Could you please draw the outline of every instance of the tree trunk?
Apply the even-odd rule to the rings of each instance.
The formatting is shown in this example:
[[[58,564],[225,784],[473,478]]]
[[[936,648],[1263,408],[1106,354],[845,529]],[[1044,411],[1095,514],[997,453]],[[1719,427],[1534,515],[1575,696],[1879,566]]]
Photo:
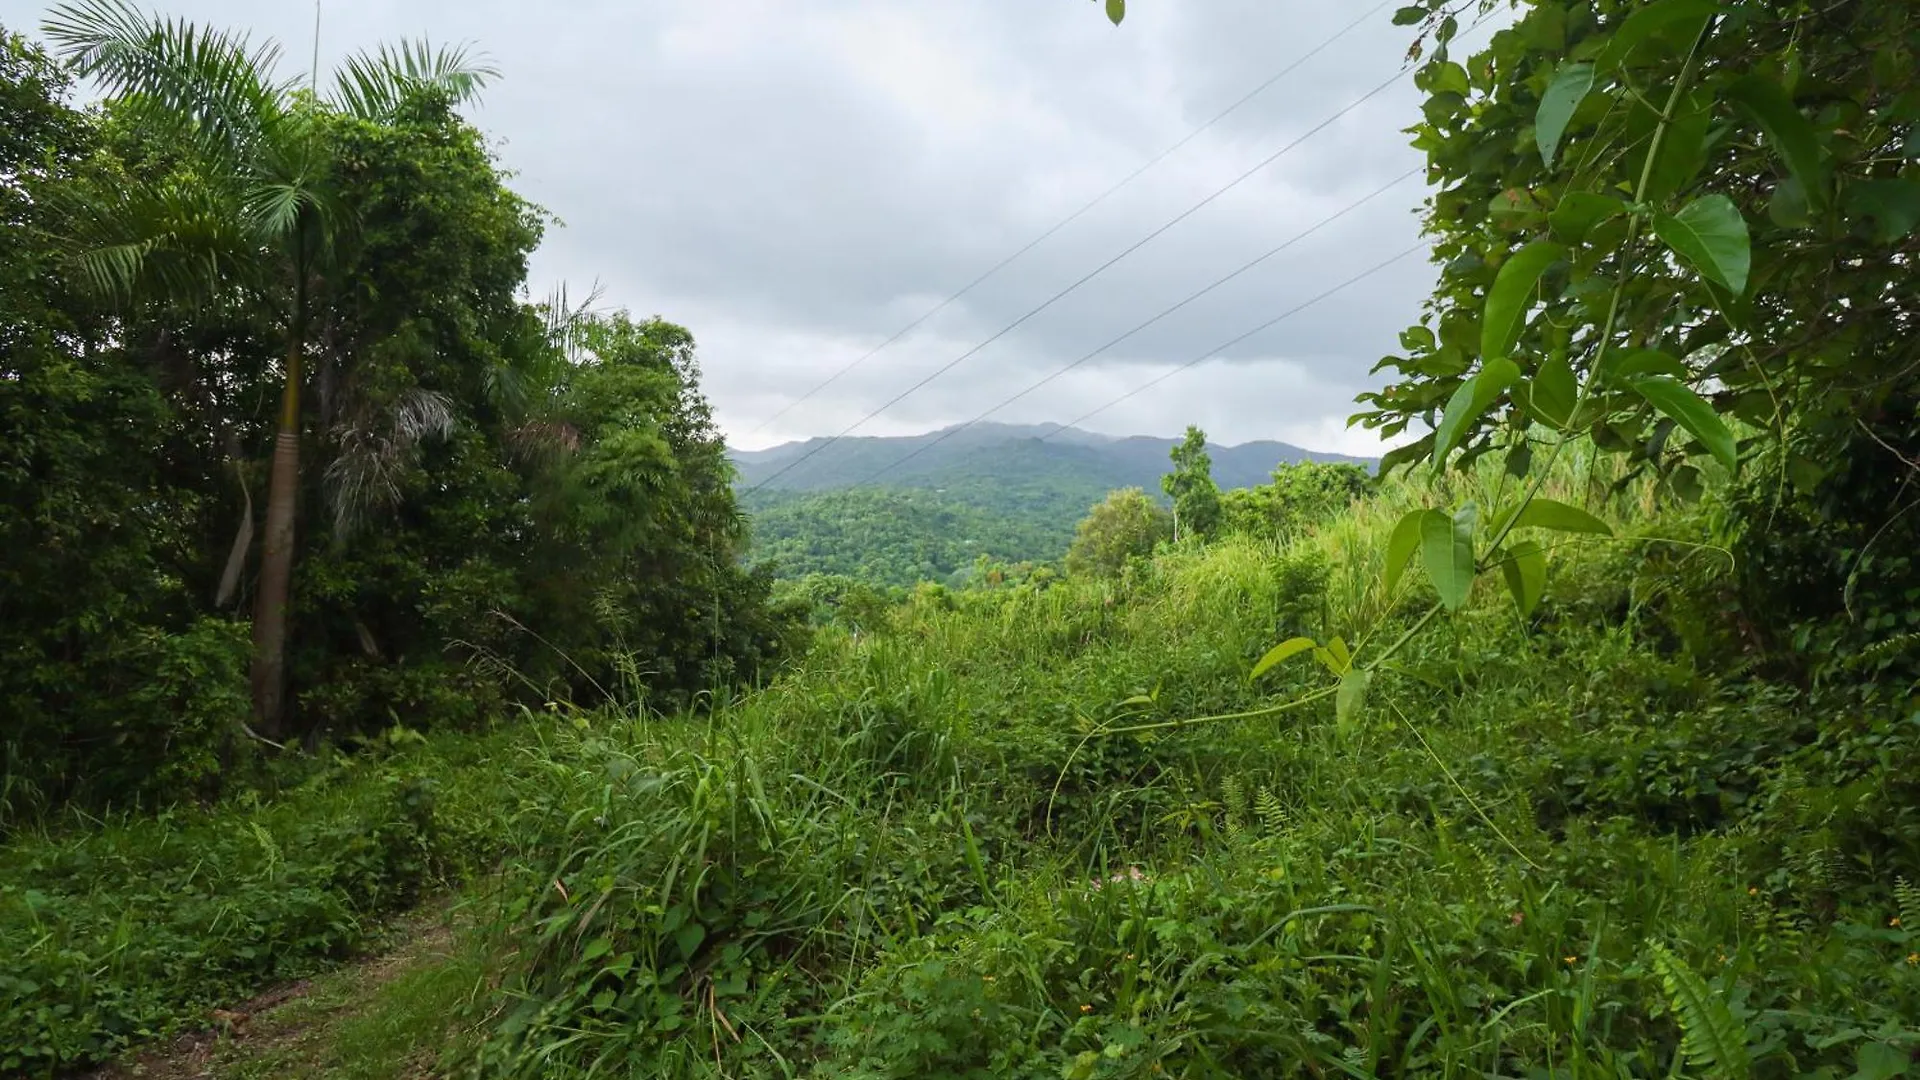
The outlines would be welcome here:
[[[299,474],[301,348],[298,331],[290,334],[281,412],[270,471],[261,566],[253,625],[252,687],[254,715],[261,734],[270,739],[284,738],[285,652]]]

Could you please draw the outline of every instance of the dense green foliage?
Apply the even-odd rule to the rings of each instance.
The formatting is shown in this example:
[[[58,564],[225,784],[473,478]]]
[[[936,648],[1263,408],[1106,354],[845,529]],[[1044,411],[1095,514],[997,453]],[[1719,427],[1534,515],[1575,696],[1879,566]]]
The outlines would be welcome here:
[[[1416,636],[1357,722],[1343,725],[1308,667],[1282,666],[1258,683],[1246,677],[1271,640],[1356,625],[1411,626],[1421,606],[1384,588],[1378,556],[1399,512],[1437,494],[1399,484],[1271,542],[1238,537],[1168,549],[1119,580],[1092,575],[965,591],[925,590],[856,637],[829,630],[793,675],[701,718],[607,711],[533,725],[448,767],[431,747],[348,766],[339,778],[289,789],[264,812],[289,880],[324,852],[289,833],[302,806],[322,833],[335,797],[370,814],[422,772],[442,779],[404,851],[435,851],[452,869],[503,857],[492,906],[499,990],[474,1005],[477,1055],[444,1064],[484,1075],[988,1076],[1519,1075],[1549,1060],[1572,1076],[1664,1075],[1713,1048],[1752,1059],[1754,1075],[1848,1075],[1920,1048],[1920,940],[1912,930],[1920,837],[1920,720],[1910,696],[1861,699],[1862,678],[1811,688],[1755,676],[1726,606],[1724,560],[1698,551],[1713,514],[1639,519],[1628,540],[1556,549],[1545,598],[1528,624],[1491,588],[1461,611],[1450,634]],[[194,892],[149,887],[180,868],[117,854],[116,885],[70,903],[11,907],[30,963],[68,971],[111,943],[88,921],[144,896],[193,924]],[[190,825],[134,821],[97,835],[15,841],[2,864],[4,896],[48,891],[48,868],[148,847],[177,827],[231,861],[234,888],[271,857],[243,845],[245,804]],[[1644,483],[1609,501],[1584,460],[1558,472],[1545,492],[1629,523],[1651,505]],[[82,995],[110,999],[187,939],[159,938]],[[244,976],[210,975],[143,1021],[159,1031]],[[112,1045],[78,1020],[51,1027],[70,1048]],[[33,944],[58,913],[71,957]],[[1486,469],[1461,494],[1487,494],[1503,481]]]
[[[1067,554],[1066,565],[1069,572],[1112,576],[1120,574],[1130,563],[1150,555],[1159,543],[1173,537],[1173,517],[1138,488],[1117,490],[1094,507],[1077,528],[1073,543]]]
[[[674,325],[571,312],[522,300],[527,255],[540,236],[541,213],[507,190],[480,134],[423,85],[379,121],[306,105],[313,143],[326,151],[332,196],[358,224],[331,251],[337,284],[305,298],[305,400],[289,657],[296,738],[340,737],[393,723],[482,725],[508,700],[638,693],[684,696],[762,669],[790,632],[767,605],[772,579],[740,565],[746,525],[735,506],[724,448],[698,389],[691,337]],[[64,74],[29,44],[7,36],[0,81],[4,269],[0,269],[0,542],[8,550],[0,612],[0,814],[9,818],[72,798],[94,805],[193,798],[240,779],[248,748],[245,608],[260,561],[254,537],[274,434],[284,290],[240,274],[195,298],[143,289],[132,299],[99,297],[83,272],[116,192],[158,191],[196,199],[193,144],[161,141],[144,102],[73,111]]]
[[[1222,504],[1223,530],[1264,538],[1281,537],[1331,515],[1372,490],[1374,481],[1366,470],[1355,465],[1307,462],[1277,467],[1269,483],[1223,493]]]
[[[1537,592],[1540,548],[1502,542],[1530,511],[1541,466],[1575,443],[1619,454],[1682,500],[1698,497],[1704,467],[1748,471],[1730,510],[1743,556],[1741,582],[1758,634],[1789,639],[1805,673],[1862,661],[1895,676],[1916,672],[1907,643],[1920,628],[1920,573],[1906,555],[1920,538],[1913,480],[1920,467],[1920,360],[1911,272],[1920,236],[1920,94],[1910,77],[1920,49],[1920,15],[1911,4],[1574,0],[1534,3],[1471,58],[1449,55],[1459,20],[1442,0],[1403,7],[1397,21],[1423,24],[1436,48],[1417,76],[1428,97],[1415,137],[1437,186],[1425,221],[1443,271],[1423,323],[1401,336],[1406,353],[1381,362],[1399,374],[1356,419],[1394,435],[1421,421],[1434,431],[1388,456],[1388,465],[1431,458],[1437,467],[1502,449],[1508,471],[1529,484],[1504,505],[1454,508],[1409,521],[1407,537],[1456,533],[1453,571],[1439,545],[1423,545],[1429,572],[1450,583],[1501,566],[1523,611]]]
[[[422,893],[491,863],[499,851],[488,817],[499,812],[489,759],[510,750],[501,740],[420,743],[420,736],[382,745],[359,761],[316,763],[270,801],[240,799],[211,813],[184,809],[154,818],[112,821],[71,840],[22,836],[0,851],[0,947],[12,959],[0,976],[0,1073],[42,1075],[57,1066],[104,1059],[122,1048],[204,1020],[206,1009],[241,1000],[266,981],[291,978],[348,953],[367,938],[380,915],[418,901]]]
[[[905,586],[924,580],[948,582],[967,574],[980,557],[1013,562],[1058,560],[1071,540],[1073,515],[1084,511],[1084,503],[1069,511],[1063,499],[1017,505],[1012,498],[975,501],[962,494],[893,488],[856,488],[809,493],[765,492],[750,499],[754,557],[771,562],[783,577],[802,577],[810,574],[849,575],[876,584]]]
[[[67,227],[119,175],[192,190],[193,164],[142,125],[149,101],[71,112],[57,71],[10,42],[0,105],[31,141],[0,138],[6,367],[0,369],[0,540],[23,552],[0,622],[8,811],[65,798],[217,801],[13,829],[0,864],[0,1069],[57,1073],[193,1024],[206,1008],[351,950],[375,916],[460,880],[485,915],[490,973],[458,1016],[439,1070],[474,1077],[1676,1076],[1888,1080],[1920,1061],[1920,580],[1915,564],[1911,292],[1915,15],[1900,3],[1806,6],[1772,0],[1537,0],[1466,64],[1445,55],[1457,15],[1434,2],[1402,8],[1440,47],[1421,71],[1443,285],[1367,421],[1436,429],[1407,454],[1443,467],[1372,478],[1345,466],[1291,465],[1203,510],[1214,456],[1192,430],[1167,484],[1193,535],[1139,487],[1109,493],[1075,531],[1064,574],[975,552],[962,589],[912,580],[965,564],[915,530],[993,526],[988,504],[847,493],[835,529],[875,554],[846,564],[798,536],[828,518],[795,501],[784,542],[829,568],[781,584],[738,563],[747,534],[681,327],[525,304],[516,294],[538,223],[428,79],[372,115],[306,106],[357,228],[328,254],[366,283],[311,294],[311,388],[292,656],[302,726],[318,735],[363,734],[355,757],[285,755],[238,784],[247,645],[221,581],[234,525],[260,484],[276,361],[263,344],[290,336],[274,290],[237,283],[213,297],[106,298],[71,286]],[[810,620],[812,652],[767,686],[727,687],[779,652]],[[484,726],[517,694],[545,703],[507,732],[412,734],[411,726]],[[993,499],[1064,491],[1056,473],[1009,468]]]
[[[1840,1070],[1916,1046],[1920,982],[1895,883],[1920,867],[1908,826],[1920,804],[1905,771],[1920,742],[1910,701],[1825,718],[1850,695],[1752,680],[1702,627],[1719,615],[1713,564],[1680,548],[1613,545],[1561,552],[1534,630],[1517,624],[1496,596],[1468,608],[1449,639],[1420,638],[1357,728],[1335,726],[1332,702],[1284,713],[1244,674],[1273,635],[1411,617],[1371,574],[1328,573],[1377,552],[1399,508],[1430,494],[1402,489],[1308,528],[1283,548],[1241,540],[1163,555],[1124,583],[1092,578],[916,599],[880,637],[828,638],[801,674],[728,710],[715,727],[613,719],[556,740],[540,778],[524,844],[500,932],[532,946],[482,1060],[486,1071],[518,1076],[607,1066],[657,1075],[705,1075],[716,1052],[731,1075],[1017,1076],[1521,1073],[1550,1059],[1576,1075],[1663,1074],[1702,1041],[1693,1025],[1721,1013],[1738,1050],[1772,1073]],[[1653,535],[1698,536],[1698,518],[1647,524]],[[1267,704],[1270,717],[1192,723]],[[1295,668],[1281,701],[1313,683]],[[1705,987],[1693,1006],[1670,987]],[[1581,498],[1571,476],[1548,490]]]
[[[903,586],[926,580],[956,586],[978,581],[976,565],[982,557],[993,563],[1062,564],[1089,507],[1109,497],[1109,489],[970,470],[987,469],[999,458],[983,455],[936,490],[908,487],[874,487],[813,491],[761,490],[742,500],[753,516],[753,556],[771,562],[781,577],[795,579],[817,574],[852,577],[877,585]],[[1222,492],[1204,469],[1187,476],[1177,465],[1155,482],[1164,491],[1170,484],[1189,494],[1188,519],[1201,521],[1203,534],[1223,529],[1270,537],[1341,506],[1370,487],[1366,469],[1356,464],[1301,461],[1279,464],[1268,481]],[[1211,456],[1202,441],[1186,451],[1191,471]]]
[[[1169,452],[1173,468],[1162,479],[1161,487],[1172,503],[1175,540],[1187,535],[1208,537],[1219,527],[1222,510],[1219,488],[1211,475],[1211,459],[1206,450],[1206,436],[1199,428],[1189,424],[1184,439]]]

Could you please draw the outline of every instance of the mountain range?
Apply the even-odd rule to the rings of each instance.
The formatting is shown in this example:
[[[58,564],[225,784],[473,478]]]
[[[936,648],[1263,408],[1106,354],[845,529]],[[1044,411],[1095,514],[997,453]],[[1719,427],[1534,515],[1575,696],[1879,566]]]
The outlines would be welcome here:
[[[937,489],[956,482],[965,485],[986,478],[1045,477],[1082,484],[1101,495],[1116,488],[1138,486],[1156,493],[1177,439],[1148,436],[1114,436],[1051,424],[1025,425],[983,423],[911,436],[887,437],[812,438],[754,451],[730,450],[743,489],[806,491],[869,485]],[[1284,442],[1259,441],[1230,446],[1208,444],[1215,481],[1223,490],[1266,483],[1276,465],[1309,460],[1371,464],[1371,459],[1310,451]]]
[[[744,506],[753,517],[754,556],[773,560],[782,575],[841,574],[885,585],[963,579],[980,556],[1004,562],[1051,561],[1063,556],[1081,518],[1113,489],[1139,487],[1160,499],[1160,479],[1171,467],[1169,452],[1180,440],[1148,436],[1113,436],[1054,425],[979,424],[904,437],[816,438],[753,451],[731,450]],[[1223,490],[1268,483],[1276,466],[1310,460],[1371,465],[1371,459],[1319,453],[1276,440],[1230,446],[1208,444],[1214,480]]]

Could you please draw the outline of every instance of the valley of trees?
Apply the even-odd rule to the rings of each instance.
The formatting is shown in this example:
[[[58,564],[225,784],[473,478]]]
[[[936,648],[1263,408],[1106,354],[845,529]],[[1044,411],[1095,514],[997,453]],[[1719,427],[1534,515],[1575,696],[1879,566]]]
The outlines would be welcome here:
[[[462,51],[399,43],[361,54],[310,90],[235,32],[150,17],[113,0],[74,0],[0,45],[0,956],[0,1075],[69,1076],[103,1064],[158,1075],[396,1077],[1663,1077],[1886,1080],[1920,1071],[1920,291],[1920,9],[1899,0],[1558,0],[1401,6],[1424,108],[1406,119],[1432,184],[1425,220],[1440,282],[1355,420],[1405,442],[1379,468],[1284,462],[1260,485],[1221,484],[1203,432],[1157,450],[1156,483],[1077,489],[1046,468],[1006,468],[999,487],[734,492],[741,480],[701,393],[692,333],[674,324],[525,296],[526,262],[548,217],[513,193],[463,109],[500,74]],[[1468,54],[1462,23],[1496,8],[1508,20]]]

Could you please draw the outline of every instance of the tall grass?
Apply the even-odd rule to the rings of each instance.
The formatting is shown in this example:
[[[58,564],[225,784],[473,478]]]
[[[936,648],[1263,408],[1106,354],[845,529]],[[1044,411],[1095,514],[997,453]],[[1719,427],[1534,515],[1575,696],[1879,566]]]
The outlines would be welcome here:
[[[1495,587],[1413,639],[1380,674],[1357,724],[1336,725],[1329,701],[1277,712],[1328,684],[1307,661],[1250,682],[1252,663],[1278,639],[1299,632],[1380,647],[1430,604],[1417,573],[1396,597],[1382,590],[1378,552],[1406,508],[1511,495],[1494,462],[1467,478],[1404,481],[1283,539],[1179,546],[1113,580],[1073,578],[962,592],[923,588],[876,633],[824,632],[808,660],[766,690],[714,699],[700,715],[556,711],[499,742],[434,806],[432,830],[499,861],[486,885],[497,989],[468,1015],[479,1045],[445,1066],[481,1076],[1640,1076],[1687,1070],[1689,1032],[1736,1033],[1759,1075],[1845,1075],[1920,1047],[1920,940],[1900,919],[1896,879],[1920,880],[1920,847],[1894,824],[1912,814],[1920,718],[1895,711],[1836,720],[1829,699],[1753,680],[1713,630],[1717,610],[1706,512],[1656,511],[1649,489],[1568,454],[1542,491],[1609,516],[1624,538],[1554,548],[1546,600],[1524,623]],[[24,943],[35,931],[17,906],[6,918]]]
[[[1887,926],[1891,864],[1833,871],[1795,799],[1841,782],[1802,749],[1815,724],[1795,691],[1723,679],[1705,638],[1689,646],[1682,614],[1697,574],[1634,539],[1556,550],[1548,603],[1526,626],[1493,590],[1404,649],[1353,732],[1336,729],[1329,706],[1231,720],[1322,685],[1309,664],[1251,686],[1250,663],[1285,632],[1378,640],[1424,602],[1382,593],[1377,552],[1405,508],[1472,498],[1491,506],[1512,489],[1491,466],[1464,480],[1401,483],[1279,543],[1238,540],[1175,549],[1119,578],[917,596],[881,634],[825,637],[810,662],[775,686],[697,719],[596,716],[542,746],[527,780],[498,936],[522,948],[505,1013],[479,1065],[503,1076],[611,1072],[666,1076],[1522,1075],[1616,1076],[1667,1073],[1684,1061],[1685,1016],[1652,964],[1662,943],[1739,1022],[1764,1069],[1847,1067],[1864,1045],[1899,1054],[1915,1045],[1920,995],[1907,929]],[[1630,533],[1704,542],[1700,517],[1655,517],[1649,489],[1569,456],[1542,493],[1604,512]],[[1643,603],[1650,580],[1668,588],[1668,605]],[[1886,846],[1851,859],[1903,858]]]

